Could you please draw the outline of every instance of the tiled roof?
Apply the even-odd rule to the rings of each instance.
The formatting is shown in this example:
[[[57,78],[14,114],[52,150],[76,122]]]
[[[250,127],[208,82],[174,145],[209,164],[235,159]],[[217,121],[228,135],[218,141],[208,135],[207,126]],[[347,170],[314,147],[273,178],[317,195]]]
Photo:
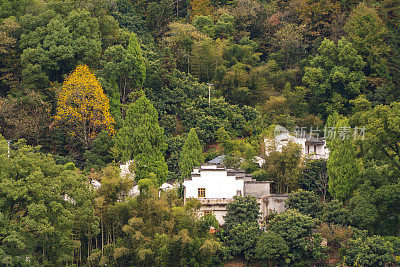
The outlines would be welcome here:
[[[226,156],[227,155],[222,155],[220,156],[219,156],[207,162],[209,164],[222,164]]]

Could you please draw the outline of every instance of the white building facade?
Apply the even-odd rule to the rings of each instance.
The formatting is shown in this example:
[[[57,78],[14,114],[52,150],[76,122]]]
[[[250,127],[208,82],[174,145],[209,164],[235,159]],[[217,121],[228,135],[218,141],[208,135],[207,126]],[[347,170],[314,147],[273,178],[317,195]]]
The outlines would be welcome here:
[[[236,195],[243,196],[244,184],[244,179],[237,179],[237,176],[233,173],[222,167],[217,167],[217,165],[202,165],[201,168],[197,168],[193,171],[191,180],[184,180],[185,194],[187,198],[193,197],[194,198],[199,198],[199,193],[198,189],[202,188],[206,189],[204,197],[209,198],[231,198]]]
[[[286,195],[274,195],[270,194],[270,181],[257,181],[243,171],[239,170],[228,169],[220,165],[214,164],[204,164],[199,168],[195,168],[190,178],[184,180],[184,196],[185,200],[189,198],[195,198],[199,200],[202,205],[198,213],[199,217],[206,214],[213,214],[221,225],[224,223],[224,217],[226,214],[226,205],[230,202],[234,200],[234,196],[251,196],[256,197],[257,201],[260,205],[260,211],[263,220],[271,211],[280,212],[284,211],[284,202],[287,197]]]
[[[329,149],[327,148],[326,141],[306,134],[297,137],[292,135],[288,131],[275,136],[275,140],[264,139],[265,146],[267,154],[269,150],[269,146],[275,145],[275,149],[281,151],[283,146],[285,146],[290,142],[300,145],[302,149],[302,153],[303,157],[306,157],[312,159],[328,159],[329,155]]]

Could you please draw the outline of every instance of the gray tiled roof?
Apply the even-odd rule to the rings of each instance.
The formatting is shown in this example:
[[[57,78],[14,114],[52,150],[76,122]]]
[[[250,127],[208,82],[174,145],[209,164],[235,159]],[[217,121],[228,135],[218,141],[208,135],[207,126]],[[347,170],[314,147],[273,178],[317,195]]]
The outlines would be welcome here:
[[[325,144],[325,143],[322,139],[314,137],[314,136],[307,135],[305,136],[306,138],[306,143],[319,144]]]
[[[222,155],[220,156],[219,156],[207,162],[209,164],[222,164],[226,156],[227,155]]]

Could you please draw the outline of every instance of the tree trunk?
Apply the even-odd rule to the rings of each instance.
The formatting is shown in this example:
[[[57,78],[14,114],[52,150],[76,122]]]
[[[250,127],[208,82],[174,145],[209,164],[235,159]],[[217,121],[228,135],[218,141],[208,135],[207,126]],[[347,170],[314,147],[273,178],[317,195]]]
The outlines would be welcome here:
[[[102,233],[101,234],[102,238],[101,245],[102,243],[101,248],[103,252],[104,242],[104,229],[103,220],[100,220],[101,226],[101,231]]]

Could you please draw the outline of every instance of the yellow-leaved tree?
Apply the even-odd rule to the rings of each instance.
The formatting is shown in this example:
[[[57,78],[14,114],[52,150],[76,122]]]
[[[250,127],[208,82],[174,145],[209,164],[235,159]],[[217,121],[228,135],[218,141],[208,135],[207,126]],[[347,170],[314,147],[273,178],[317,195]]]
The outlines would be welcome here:
[[[70,135],[80,141],[83,145],[87,150],[96,136],[103,130],[107,130],[110,134],[114,134],[114,120],[110,113],[110,108],[109,101],[103,90],[101,85],[95,76],[86,65],[78,65],[74,71],[70,74],[64,82],[61,90],[57,96],[57,112],[55,117],[55,121],[58,125],[62,125],[66,127]]]

